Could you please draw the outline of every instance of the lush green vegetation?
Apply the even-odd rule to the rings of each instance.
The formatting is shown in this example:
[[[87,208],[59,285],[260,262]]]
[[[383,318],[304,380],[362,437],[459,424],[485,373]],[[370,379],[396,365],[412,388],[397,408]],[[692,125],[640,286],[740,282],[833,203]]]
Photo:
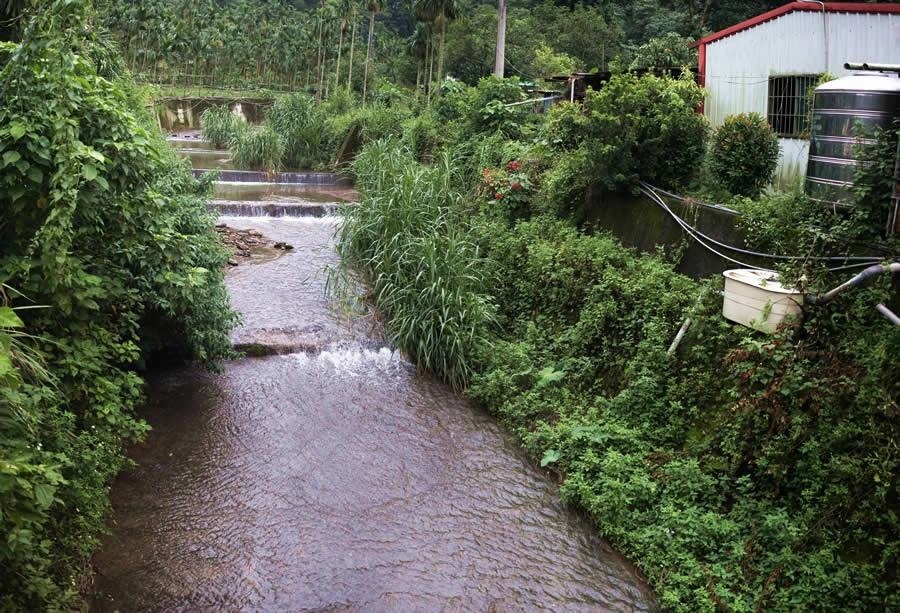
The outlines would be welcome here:
[[[777,136],[764,118],[757,113],[744,113],[727,117],[721,126],[717,129],[713,138],[710,156],[710,165],[712,173],[731,194],[754,197],[770,184],[776,171],[780,148]]]
[[[472,85],[493,70],[497,2],[397,2],[342,0],[149,0],[98,0],[100,22],[118,40],[127,64],[140,80],[177,85],[305,90],[325,98],[345,88],[368,94],[384,81],[429,89],[446,74]],[[716,30],[783,3],[778,0],[590,0],[585,2],[528,0],[510,5],[507,22],[507,74],[532,82],[549,74],[620,66],[679,65],[693,60],[671,41]],[[653,45],[645,46],[653,37],[668,37]]]
[[[280,137],[271,127],[267,126],[257,129],[239,124],[239,128],[235,133],[231,142],[231,151],[235,164],[242,168],[261,170],[271,173],[277,172],[281,166],[281,162],[284,151],[284,146]]]
[[[215,148],[227,148],[232,144],[237,132],[241,127],[242,119],[233,113],[225,106],[209,107],[201,116],[201,135],[203,139],[209,141]]]
[[[362,205],[348,212],[339,242],[345,264],[362,273],[396,343],[424,368],[432,370],[488,407],[518,435],[534,458],[560,475],[563,497],[589,511],[600,531],[644,571],[667,610],[843,609],[888,610],[900,606],[894,574],[900,531],[895,512],[900,334],[872,308],[893,295],[889,278],[806,312],[803,320],[766,337],[721,318],[720,280],[694,281],[674,272],[675,263],[662,256],[636,254],[602,233],[584,233],[572,221],[588,183],[629,190],[643,175],[669,186],[693,183],[702,167],[706,128],[692,111],[699,94],[690,80],[621,76],[579,108],[562,103],[542,123],[496,103],[512,101],[513,88],[491,77],[473,88],[452,85],[432,107],[406,123],[402,138],[366,145],[354,164]],[[779,268],[811,293],[831,288],[848,273],[830,273],[811,256],[846,252],[848,241],[874,241],[887,208],[885,178],[875,164],[859,179],[858,212],[838,215],[798,194],[774,194],[743,202],[745,228],[756,246],[778,252],[810,254],[811,258]],[[897,131],[885,133],[870,155],[886,169]],[[694,322],[676,352],[667,350],[684,318]],[[887,253],[897,253],[897,242],[879,240]],[[603,130],[616,126],[614,140]]]
[[[338,247],[350,272],[362,274],[395,342],[418,363],[485,405],[510,427],[537,461],[558,473],[565,498],[590,513],[602,533],[643,569],[667,610],[898,609],[896,484],[900,336],[871,306],[897,299],[888,279],[807,311],[803,320],[768,337],[729,324],[720,317],[719,280],[694,281],[676,273],[672,256],[639,254],[578,225],[588,185],[633,192],[642,178],[660,184],[754,195],[763,183],[770,159],[770,134],[750,122],[715,151],[720,160],[742,158],[751,133],[760,153],[756,170],[728,177],[729,164],[705,158],[709,130],[695,110],[703,95],[691,78],[638,77],[619,70],[691,63],[680,39],[730,23],[768,6],[769,2],[604,2],[573,5],[533,2],[510,9],[506,71],[527,79],[579,68],[615,68],[613,79],[582,106],[559,104],[544,118],[529,113],[519,79],[480,78],[491,70],[496,9],[488,4],[381,4],[221,1],[102,2],[102,18],[86,18],[81,1],[54,0],[26,30],[0,22],[24,42],[0,47],[3,101],[0,111],[0,282],[0,522],[9,537],[0,545],[2,608],[65,608],[77,598],[78,580],[102,526],[107,484],[123,463],[122,446],[146,430],[132,413],[141,396],[136,368],[154,351],[172,348],[210,363],[228,353],[227,329],[233,323],[220,278],[224,257],[203,208],[203,188],[144,121],[141,98],[123,76],[126,65],[144,78],[177,82],[191,74],[212,85],[284,85],[308,91],[279,97],[264,126],[254,130],[220,109],[205,116],[204,132],[220,146],[231,145],[239,162],[267,169],[340,165],[351,159],[363,202],[347,212]],[[758,249],[810,256],[779,267],[786,279],[816,293],[844,279],[813,258],[876,242],[883,253],[897,255],[897,240],[882,241],[897,129],[862,154],[869,163],[857,182],[856,208],[839,214],[796,193],[737,198],[745,231]],[[694,322],[676,352],[667,348],[687,317]],[[110,38],[120,41],[126,62],[120,62]]]
[[[20,45],[2,43],[0,55],[0,331],[0,592],[0,610],[53,610],[76,608],[89,560],[104,526],[109,482],[126,462],[123,446],[142,437],[148,428],[133,412],[142,399],[142,381],[137,372],[155,353],[166,351],[212,364],[230,353],[229,331],[236,318],[229,308],[221,270],[227,260],[205,208],[206,187],[195,180],[153,126],[114,52],[93,36],[83,2],[55,0],[44,4],[25,28]]]

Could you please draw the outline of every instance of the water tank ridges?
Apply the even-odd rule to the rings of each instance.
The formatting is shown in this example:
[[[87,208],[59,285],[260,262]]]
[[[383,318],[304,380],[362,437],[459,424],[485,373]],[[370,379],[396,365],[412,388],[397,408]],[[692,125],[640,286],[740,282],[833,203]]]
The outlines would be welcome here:
[[[871,74],[853,75],[831,81],[817,87],[815,91],[809,156],[806,181],[806,191],[811,197],[825,202],[839,204],[851,202],[853,181],[857,163],[854,158],[854,151],[860,144],[865,145],[872,141],[859,138],[858,125],[868,134],[875,127],[888,128],[898,115],[900,108],[900,78],[894,74]]]

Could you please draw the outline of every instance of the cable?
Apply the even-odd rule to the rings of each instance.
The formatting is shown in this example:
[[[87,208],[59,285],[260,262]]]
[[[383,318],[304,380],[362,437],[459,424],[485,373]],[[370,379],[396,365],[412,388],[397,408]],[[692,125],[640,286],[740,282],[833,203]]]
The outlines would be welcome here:
[[[525,73],[518,68],[509,61],[508,57],[504,57],[504,62],[511,68],[521,76],[522,76],[533,81],[538,81],[539,78]]]
[[[666,211],[687,234],[707,250],[725,260],[739,265],[743,267],[758,270],[773,272],[771,269],[745,263],[725,255],[704,242],[700,236],[728,249],[737,249],[714,240],[694,228],[672,211],[662,198],[642,182],[641,192]],[[867,266],[877,263],[883,259],[870,260],[833,268],[828,268],[829,272],[834,272]],[[814,259],[800,256],[790,256],[796,259]],[[763,253],[760,257],[767,257]],[[837,258],[843,260],[846,258]]]
[[[870,263],[875,263],[884,259],[884,258],[876,256],[796,256],[771,254],[753,251],[737,247],[723,243],[704,234],[696,228],[691,226],[692,230],[714,244],[737,253],[770,259],[797,260],[838,261],[854,261]],[[658,194],[662,193],[683,202],[685,198],[655,187],[642,181],[641,185],[654,192],[656,197],[662,200]],[[719,205],[700,202],[703,204],[731,211],[733,210]],[[670,214],[675,215],[671,210],[666,207]],[[684,220],[680,220],[684,223],[687,224]]]
[[[642,184],[641,192],[669,213],[680,227],[697,242],[702,246],[719,257],[728,261],[739,265],[745,268],[774,272],[770,269],[765,268],[745,263],[725,255],[706,244],[698,237],[693,228],[673,212],[661,198],[651,190],[646,188]]]

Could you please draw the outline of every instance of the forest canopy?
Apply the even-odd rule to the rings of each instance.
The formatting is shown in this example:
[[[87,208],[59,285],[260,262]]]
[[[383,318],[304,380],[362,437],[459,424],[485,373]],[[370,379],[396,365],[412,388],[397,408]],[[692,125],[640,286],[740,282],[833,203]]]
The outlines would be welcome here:
[[[140,81],[196,85],[260,85],[280,89],[312,88],[319,82],[349,83],[353,90],[362,91],[362,81],[368,77],[369,87],[382,78],[398,84],[413,85],[423,80],[422,67],[441,52],[435,49],[440,30],[445,29],[443,73],[473,85],[493,70],[497,18],[497,3],[462,0],[411,3],[399,0],[326,0],[319,2],[292,0],[96,0],[96,28],[117,41],[129,66]],[[687,41],[782,4],[779,0],[601,0],[592,2],[521,0],[508,3],[506,73],[530,82],[559,71],[605,69],[630,66],[644,44],[655,37],[678,35]],[[0,13],[13,16],[28,11],[29,0],[11,0],[0,5]],[[371,60],[366,71],[369,28],[372,36]],[[415,6],[427,4],[439,7],[435,14]],[[15,34],[9,27],[0,38],[11,39]]]

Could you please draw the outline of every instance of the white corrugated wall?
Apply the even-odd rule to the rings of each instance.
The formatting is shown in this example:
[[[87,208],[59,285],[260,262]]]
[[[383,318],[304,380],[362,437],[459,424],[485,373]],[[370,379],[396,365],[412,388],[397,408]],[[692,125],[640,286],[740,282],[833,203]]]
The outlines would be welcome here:
[[[795,11],[709,44],[706,49],[706,86],[708,93],[705,112],[713,127],[719,126],[727,115],[754,111],[766,116],[767,109],[768,80],[770,76],[830,73],[840,77],[851,73],[842,67],[846,61],[900,64],[900,15],[867,13],[826,13],[827,26],[821,12]],[[782,186],[797,182],[805,173],[809,142],[802,139],[781,139],[782,153],[776,182]],[[824,31],[828,27],[827,64]]]

